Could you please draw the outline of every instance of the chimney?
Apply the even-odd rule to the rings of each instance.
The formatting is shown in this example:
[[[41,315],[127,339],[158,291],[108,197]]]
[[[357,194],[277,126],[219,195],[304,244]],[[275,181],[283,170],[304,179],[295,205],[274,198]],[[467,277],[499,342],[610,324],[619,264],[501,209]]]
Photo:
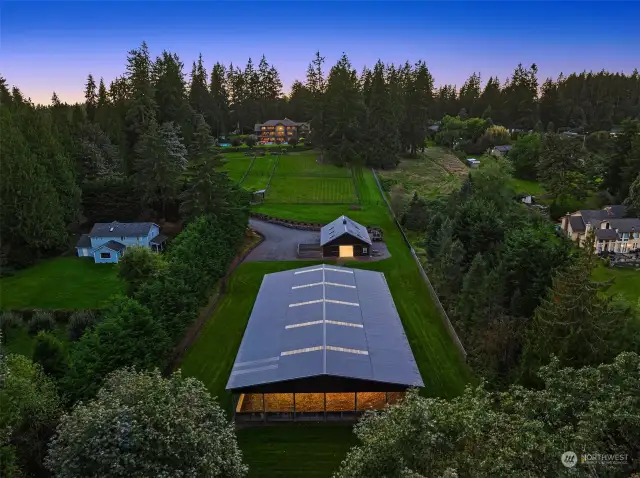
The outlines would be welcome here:
[[[346,216],[343,216],[343,225],[346,225],[347,223]]]

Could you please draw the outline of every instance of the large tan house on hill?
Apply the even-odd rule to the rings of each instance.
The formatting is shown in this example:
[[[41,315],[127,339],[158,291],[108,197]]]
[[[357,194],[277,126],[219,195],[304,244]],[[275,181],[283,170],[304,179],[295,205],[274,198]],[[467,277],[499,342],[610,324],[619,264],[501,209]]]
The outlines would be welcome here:
[[[596,238],[595,247],[598,253],[606,251],[624,253],[640,249],[640,218],[626,218],[626,207],[621,205],[612,205],[599,210],[581,210],[568,214],[562,218],[562,231],[571,239],[575,241],[582,247],[588,233],[593,229]]]
[[[282,120],[269,120],[264,123],[255,125],[254,130],[254,134],[258,137],[258,141],[262,143],[272,143],[278,140],[283,144],[293,138],[306,137],[310,131],[310,127],[309,123],[301,122],[296,122],[286,118]]]

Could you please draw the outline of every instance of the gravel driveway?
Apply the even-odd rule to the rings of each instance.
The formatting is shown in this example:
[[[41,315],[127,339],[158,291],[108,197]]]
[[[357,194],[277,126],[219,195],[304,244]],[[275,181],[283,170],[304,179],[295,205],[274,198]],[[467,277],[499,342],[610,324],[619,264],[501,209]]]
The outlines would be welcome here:
[[[280,261],[299,260],[297,257],[297,247],[299,243],[315,243],[319,244],[320,238],[320,232],[305,231],[294,229],[254,219],[249,219],[249,225],[264,236],[265,240],[251,252],[244,260],[247,261]]]

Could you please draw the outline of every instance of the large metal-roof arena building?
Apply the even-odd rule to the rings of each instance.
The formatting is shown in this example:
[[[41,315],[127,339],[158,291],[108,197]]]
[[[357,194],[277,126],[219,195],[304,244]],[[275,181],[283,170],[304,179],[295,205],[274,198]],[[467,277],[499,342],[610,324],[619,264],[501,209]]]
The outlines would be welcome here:
[[[381,408],[398,400],[409,387],[422,387],[423,383],[383,273],[326,265],[319,265],[265,275],[248,322],[226,389],[233,393],[235,421],[260,421],[338,419],[356,418],[361,411]]]

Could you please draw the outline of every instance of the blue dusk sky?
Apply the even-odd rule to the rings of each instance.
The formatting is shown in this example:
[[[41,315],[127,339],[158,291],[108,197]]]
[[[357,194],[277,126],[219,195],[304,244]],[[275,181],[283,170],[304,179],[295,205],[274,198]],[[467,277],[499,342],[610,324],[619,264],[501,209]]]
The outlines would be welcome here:
[[[190,71],[191,63],[202,53],[208,72],[216,61],[244,66],[250,56],[257,62],[262,54],[279,69],[286,93],[294,79],[304,79],[306,68],[317,49],[327,58],[326,70],[345,52],[359,72],[365,65],[372,66],[378,58],[390,63],[425,60],[435,79],[436,86],[448,83],[460,86],[471,73],[480,72],[484,83],[490,75],[496,75],[504,82],[519,62],[538,65],[540,79],[582,70],[631,72],[640,65],[640,2],[519,2],[456,2],[348,2],[344,1],[322,2],[204,2],[127,2],[107,1],[43,2],[23,1],[0,1],[0,74],[37,103],[49,103],[54,90],[64,102],[82,101],[85,79],[89,73],[108,82],[124,72],[127,51],[146,40],[154,57],[164,49],[177,53]]]

